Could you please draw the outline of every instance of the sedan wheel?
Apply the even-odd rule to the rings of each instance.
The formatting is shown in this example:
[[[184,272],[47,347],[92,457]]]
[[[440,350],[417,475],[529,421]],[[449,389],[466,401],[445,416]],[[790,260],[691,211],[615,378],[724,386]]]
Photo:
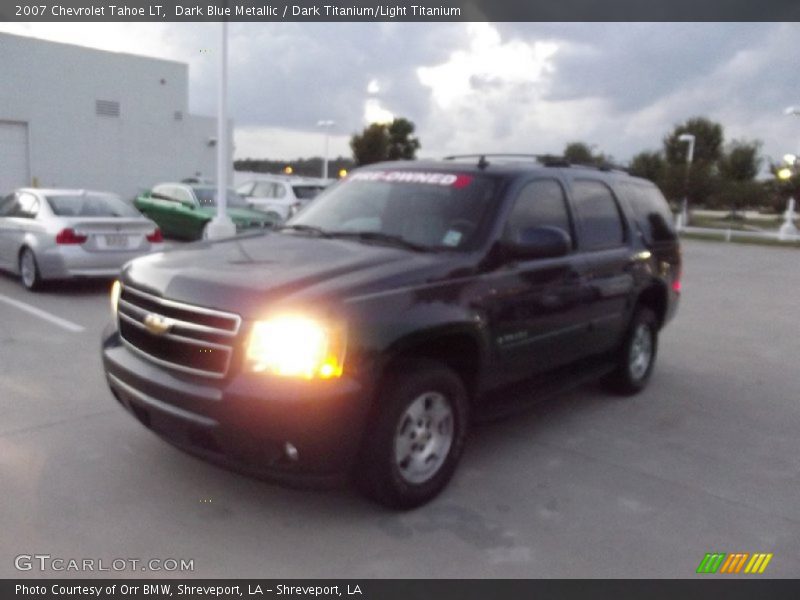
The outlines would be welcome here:
[[[41,280],[36,260],[34,254],[29,248],[25,248],[20,255],[19,263],[19,267],[21,282],[27,289],[32,291],[40,288],[41,284]]]

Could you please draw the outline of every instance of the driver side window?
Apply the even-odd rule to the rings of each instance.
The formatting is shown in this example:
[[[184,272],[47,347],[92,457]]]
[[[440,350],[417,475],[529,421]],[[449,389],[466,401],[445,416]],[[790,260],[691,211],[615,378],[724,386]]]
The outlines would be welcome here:
[[[555,227],[563,230],[573,240],[570,218],[567,207],[564,191],[560,183],[551,179],[539,179],[526,184],[520,192],[508,217],[503,234],[503,239],[513,243],[518,241],[522,231],[529,228],[546,226]]]

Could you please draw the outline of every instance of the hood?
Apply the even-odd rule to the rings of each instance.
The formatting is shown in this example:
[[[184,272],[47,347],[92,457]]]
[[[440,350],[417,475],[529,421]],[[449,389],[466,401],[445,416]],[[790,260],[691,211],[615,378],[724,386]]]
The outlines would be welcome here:
[[[284,300],[303,302],[336,298],[340,299],[438,279],[453,271],[454,255],[438,253],[420,253],[397,248],[351,240],[316,238],[310,236],[270,232],[241,236],[217,242],[198,242],[179,249],[150,255],[131,261],[123,271],[123,282],[170,299],[235,312],[246,318],[254,318],[264,313],[265,306]]]

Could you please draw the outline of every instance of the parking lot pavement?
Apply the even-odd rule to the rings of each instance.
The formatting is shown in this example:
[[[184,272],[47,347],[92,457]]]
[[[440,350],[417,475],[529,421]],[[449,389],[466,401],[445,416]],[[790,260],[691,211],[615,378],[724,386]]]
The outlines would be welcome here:
[[[40,575],[15,571],[14,556],[38,553],[74,559],[159,558],[193,559],[196,577],[691,577],[706,552],[774,552],[765,576],[800,577],[800,379],[797,375],[798,323],[796,292],[800,287],[798,251],[700,242],[686,242],[683,301],[676,320],[663,332],[657,368],[649,389],[634,398],[617,398],[591,385],[542,403],[523,416],[476,429],[455,480],[440,498],[415,512],[393,513],[373,505],[346,488],[327,491],[293,490],[237,475],[188,457],[154,437],[119,408],[104,385],[98,352],[100,331],[108,318],[107,283],[76,285],[40,294],[27,294],[12,278],[0,277],[0,295],[82,327],[75,331],[5,301],[0,306],[0,577]],[[125,573],[119,575],[159,576],[164,573]],[[49,576],[87,574],[49,572]]]

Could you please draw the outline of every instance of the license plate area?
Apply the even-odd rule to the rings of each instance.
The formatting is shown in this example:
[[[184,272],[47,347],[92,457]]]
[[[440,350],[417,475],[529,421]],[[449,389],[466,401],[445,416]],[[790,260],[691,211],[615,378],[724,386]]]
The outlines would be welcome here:
[[[129,249],[129,236],[122,234],[106,234],[98,236],[97,240],[98,244],[98,248],[102,249],[117,250]]]

